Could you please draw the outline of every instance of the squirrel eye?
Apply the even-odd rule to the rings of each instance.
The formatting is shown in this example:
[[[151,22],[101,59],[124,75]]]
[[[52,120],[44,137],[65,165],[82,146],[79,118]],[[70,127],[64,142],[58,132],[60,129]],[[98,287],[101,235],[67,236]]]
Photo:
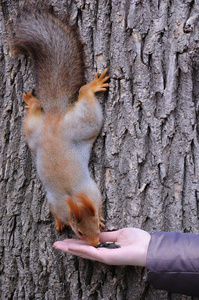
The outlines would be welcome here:
[[[78,231],[78,233],[80,236],[84,236],[83,235],[81,231]]]

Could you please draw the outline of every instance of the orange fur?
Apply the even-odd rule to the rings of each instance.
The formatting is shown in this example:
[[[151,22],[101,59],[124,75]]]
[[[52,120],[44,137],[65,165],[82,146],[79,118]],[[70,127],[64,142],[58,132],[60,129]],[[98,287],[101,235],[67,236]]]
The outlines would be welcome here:
[[[55,227],[58,232],[63,231],[66,226],[66,224],[64,224],[64,223],[60,221],[55,217]]]
[[[77,204],[75,203],[71,197],[69,197],[67,201],[70,211],[70,212],[74,214],[75,218],[78,223],[81,221],[82,217],[81,211]]]
[[[109,76],[104,77],[107,71],[107,69],[105,69],[102,74],[101,74],[99,78],[98,77],[97,73],[95,71],[95,79],[91,82],[81,87],[79,91],[79,101],[85,97],[90,100],[91,104],[92,102],[94,106],[95,104],[95,102],[93,100],[93,94],[98,93],[96,92],[106,91],[106,87],[110,86],[109,85],[108,83],[104,83],[109,79]]]
[[[55,227],[58,232],[63,231],[66,225],[64,222],[60,221],[52,210],[51,208],[50,211],[54,217],[55,219]]]
[[[34,96],[33,95],[32,91],[31,91],[27,93],[24,92],[23,95],[23,99],[26,103],[27,104],[25,107],[28,111],[28,112],[25,119],[25,134],[27,139],[29,139],[31,137],[32,133],[34,133],[40,122],[43,114],[42,109],[41,103],[40,103],[39,99]],[[32,148],[31,150],[34,152]]]
[[[41,143],[42,151],[43,149],[42,156],[42,165],[40,167],[45,175],[46,180],[53,185],[56,177],[57,189],[62,190],[64,186],[67,191],[70,191],[73,185],[73,178],[75,177],[74,173],[66,177],[66,170],[68,170],[70,165],[70,158],[66,155],[68,150],[64,147],[63,142],[64,139],[63,134],[63,129],[60,124],[62,120],[62,116],[58,114],[54,113],[47,113],[44,117],[44,122]],[[74,172],[76,171],[76,167],[74,164]]]
[[[23,99],[25,103],[26,101],[27,106],[25,106],[25,108],[30,109],[36,109],[34,110],[40,109],[41,111],[41,104],[38,98],[34,96],[33,97],[33,92],[31,89],[31,91],[27,93],[25,91],[23,94]]]
[[[87,211],[90,216],[95,216],[96,212],[95,205],[94,207],[93,203],[85,194],[81,193],[82,194],[77,194],[77,196],[80,200],[78,201],[80,202],[82,207]]]
[[[102,208],[101,206],[99,209],[99,219],[101,228],[104,228],[106,226],[101,222],[105,222],[104,218],[101,216],[101,212]]]

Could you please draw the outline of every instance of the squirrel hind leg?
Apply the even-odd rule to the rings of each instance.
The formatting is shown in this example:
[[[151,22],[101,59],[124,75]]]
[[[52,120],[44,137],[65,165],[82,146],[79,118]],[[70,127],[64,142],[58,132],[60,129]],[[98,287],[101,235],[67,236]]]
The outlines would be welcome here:
[[[110,76],[106,76],[105,78],[105,74],[106,74],[108,69],[105,69],[102,74],[101,74],[99,78],[97,74],[95,71],[94,77],[95,77],[93,81],[81,87],[81,89],[79,91],[79,98],[84,97],[85,93],[86,95],[90,92],[92,92],[94,94],[98,92],[105,91],[109,87],[109,83],[106,83]]]
[[[94,74],[95,79],[92,82],[93,85],[95,89],[95,93],[98,92],[102,91],[106,91],[106,88],[109,87],[109,83],[105,83],[110,77],[111,76],[107,76],[105,77],[106,72],[107,74],[108,69],[105,69],[102,74],[101,74],[99,78],[96,72]]]
[[[41,104],[38,98],[33,95],[33,91],[31,89],[31,91],[27,93],[25,91],[23,94],[23,98],[24,102],[28,105],[25,106],[26,109],[35,108],[38,110],[41,110],[42,108]]]
[[[28,105],[26,106],[24,107],[28,109],[29,107],[30,109],[30,105],[29,105],[31,101],[34,96],[33,97],[33,92],[31,89],[31,91],[27,93],[25,92],[23,92],[23,98],[24,102]]]

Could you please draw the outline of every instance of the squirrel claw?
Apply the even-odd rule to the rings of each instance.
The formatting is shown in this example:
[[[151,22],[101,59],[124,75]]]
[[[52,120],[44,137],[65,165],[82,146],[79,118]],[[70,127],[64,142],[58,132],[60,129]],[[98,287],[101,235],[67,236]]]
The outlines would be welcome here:
[[[102,230],[105,226],[102,222],[105,222],[104,218],[100,215],[99,217],[99,221],[101,221],[99,223]]]
[[[105,226],[101,221],[100,224],[101,229],[103,229]]]
[[[34,97],[33,95],[33,91],[31,91],[27,93],[25,92],[23,92],[23,99],[26,104],[28,104],[29,107],[30,100]],[[25,108],[27,108],[26,106]]]
[[[91,84],[92,84],[92,88],[94,93],[102,91],[106,91],[106,88],[109,87],[109,83],[104,83],[111,77],[109,76],[104,77],[108,70],[109,69],[105,69],[100,76],[99,78],[97,74],[95,71],[94,76],[95,78]]]
[[[100,218],[99,218],[101,222],[105,222],[105,220],[101,215]]]
[[[109,83],[105,83],[109,78],[111,76],[108,76],[104,77],[108,69],[105,69],[102,74],[101,74],[99,78],[96,72],[94,74],[94,80],[91,82],[81,87],[79,91],[79,97],[80,99],[84,97],[84,95],[88,95],[88,93],[92,92],[94,94],[98,92],[105,91],[106,91],[106,88],[109,87]]]
[[[41,105],[40,101],[33,95],[33,91],[31,89],[31,91],[27,93],[25,91],[23,94],[23,99],[26,104],[28,104],[24,107],[27,109],[28,109],[36,111],[41,111],[42,108]]]
[[[55,221],[55,227],[57,231],[58,232],[63,231],[66,225],[64,225],[66,224],[60,221],[56,218]]]

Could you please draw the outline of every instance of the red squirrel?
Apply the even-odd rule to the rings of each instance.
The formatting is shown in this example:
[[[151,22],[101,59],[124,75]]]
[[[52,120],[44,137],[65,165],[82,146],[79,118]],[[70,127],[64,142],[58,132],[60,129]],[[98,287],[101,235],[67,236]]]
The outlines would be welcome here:
[[[17,22],[15,32],[11,42],[11,51],[16,54],[28,54],[32,58],[35,70],[37,98],[32,91],[23,94],[23,99],[26,103],[27,114],[25,118],[25,134],[30,150],[35,154],[37,171],[45,189],[50,210],[55,218],[55,226],[57,231],[63,230],[66,224],[70,226],[78,237],[87,241],[91,245],[96,247],[99,243],[100,230],[104,227],[101,214],[102,204],[101,195],[97,185],[90,175],[88,165],[92,146],[101,128],[103,119],[102,110],[94,94],[105,90],[109,85],[106,81],[110,77],[106,75],[107,69],[105,69],[99,78],[96,72],[93,81],[84,85],[84,74],[83,49],[77,32],[66,22],[62,21],[49,11],[35,10],[22,13]]]

